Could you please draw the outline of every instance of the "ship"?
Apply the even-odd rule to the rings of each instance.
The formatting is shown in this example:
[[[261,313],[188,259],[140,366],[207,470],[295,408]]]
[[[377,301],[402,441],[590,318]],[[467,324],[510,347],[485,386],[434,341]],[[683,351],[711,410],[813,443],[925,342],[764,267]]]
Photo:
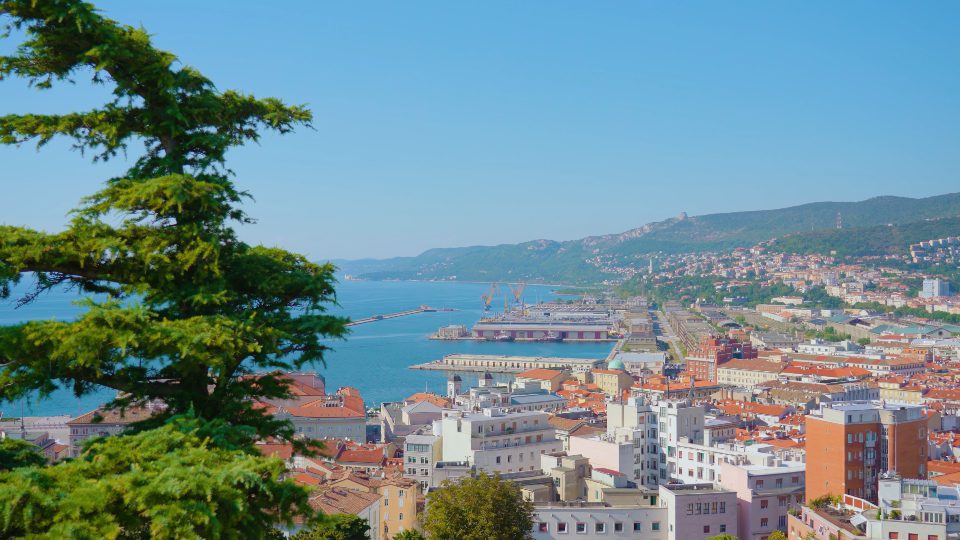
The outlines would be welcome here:
[[[552,332],[552,331],[541,337],[538,337],[533,339],[534,342],[562,342],[563,339],[559,332]]]
[[[505,332],[498,332],[490,339],[491,341],[502,342],[511,342],[515,339],[512,335]]]

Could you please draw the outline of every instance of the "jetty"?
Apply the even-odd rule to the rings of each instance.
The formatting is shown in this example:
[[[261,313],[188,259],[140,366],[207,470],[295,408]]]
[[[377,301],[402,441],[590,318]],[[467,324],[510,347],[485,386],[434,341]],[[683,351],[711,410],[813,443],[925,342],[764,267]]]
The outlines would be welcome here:
[[[418,308],[394,313],[379,315],[375,315],[361,319],[353,320],[345,324],[347,327],[370,323],[378,321],[412,315],[422,313],[444,311],[456,311],[452,308],[434,308],[426,305],[422,305]]]

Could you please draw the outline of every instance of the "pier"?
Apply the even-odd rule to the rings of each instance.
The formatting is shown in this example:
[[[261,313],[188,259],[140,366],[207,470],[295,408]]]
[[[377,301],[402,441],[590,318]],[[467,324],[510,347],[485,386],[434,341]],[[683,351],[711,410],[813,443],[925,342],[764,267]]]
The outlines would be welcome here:
[[[410,310],[394,313],[382,315],[376,315],[369,317],[348,322],[345,326],[349,327],[389,319],[422,313],[444,311],[455,311],[451,308],[435,308],[425,305],[423,305],[418,308]]]

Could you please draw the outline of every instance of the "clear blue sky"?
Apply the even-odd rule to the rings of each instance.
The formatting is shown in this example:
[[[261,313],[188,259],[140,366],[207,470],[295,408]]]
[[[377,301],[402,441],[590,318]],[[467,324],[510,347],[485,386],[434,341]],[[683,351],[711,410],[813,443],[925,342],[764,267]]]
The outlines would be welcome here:
[[[779,207],[820,200],[858,200],[880,194],[924,196],[960,190],[960,2],[449,2],[265,2],[189,1],[137,2],[99,1],[108,16],[149,29],[157,44],[204,72],[220,86],[311,105],[317,127],[231,152],[237,183],[257,198],[248,210],[260,223],[240,229],[245,240],[291,248],[318,259],[411,255],[431,247],[513,242],[539,238],[565,239],[624,230],[685,211],[694,214]],[[43,150],[0,148],[0,222],[57,230],[79,198],[122,169],[123,164],[92,165],[62,141]],[[69,111],[101,102],[104,92],[82,83],[42,93],[13,80],[0,82],[0,113]]]

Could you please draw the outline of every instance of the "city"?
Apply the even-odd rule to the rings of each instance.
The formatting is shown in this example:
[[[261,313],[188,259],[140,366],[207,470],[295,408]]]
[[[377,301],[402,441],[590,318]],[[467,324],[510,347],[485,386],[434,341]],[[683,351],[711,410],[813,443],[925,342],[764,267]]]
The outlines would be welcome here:
[[[706,3],[389,3],[292,2],[269,6],[213,0],[193,4],[66,0],[0,0],[0,518],[0,538],[157,540],[960,540],[960,192],[957,4]]]

